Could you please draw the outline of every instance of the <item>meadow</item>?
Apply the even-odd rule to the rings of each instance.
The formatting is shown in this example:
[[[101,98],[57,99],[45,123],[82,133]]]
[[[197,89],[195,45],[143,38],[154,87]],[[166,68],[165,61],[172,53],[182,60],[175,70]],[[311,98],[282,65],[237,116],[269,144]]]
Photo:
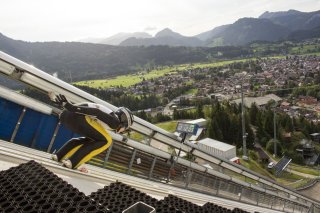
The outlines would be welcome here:
[[[238,60],[232,60],[216,62],[208,63],[185,64],[181,65],[177,65],[170,67],[166,67],[162,69],[152,70],[148,72],[145,71],[127,75],[122,75],[107,79],[90,80],[86,81],[75,82],[74,84],[77,85],[86,86],[94,88],[104,89],[114,87],[129,87],[145,80],[153,79],[158,78],[165,75],[165,74],[182,71],[187,69],[200,68],[206,68],[222,66],[233,63],[238,62],[243,62],[251,59],[240,59]]]

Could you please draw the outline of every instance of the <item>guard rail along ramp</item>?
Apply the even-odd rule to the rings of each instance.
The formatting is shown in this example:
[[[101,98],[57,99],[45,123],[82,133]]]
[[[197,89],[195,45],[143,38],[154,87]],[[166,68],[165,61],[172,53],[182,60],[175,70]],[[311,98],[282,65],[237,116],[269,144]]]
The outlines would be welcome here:
[[[166,152],[156,149],[148,144],[144,144],[133,140],[121,135],[113,133],[111,135],[114,141],[122,142],[128,146],[160,158],[172,160],[178,165],[188,168],[188,174],[197,174],[201,176],[205,175],[216,179],[223,180],[222,185],[227,188],[231,186],[239,188],[232,193],[239,194],[247,194],[249,198],[254,199],[258,196],[257,200],[255,200],[255,204],[272,208],[265,202],[281,202],[279,210],[284,210],[288,212],[320,212],[319,202],[311,198],[306,197],[298,192],[292,190],[241,166],[203,151],[198,150],[196,146],[189,142],[181,143],[181,139],[175,135],[164,130],[146,121],[135,116],[135,121],[131,129],[145,136],[151,141],[161,143],[188,153],[209,163],[215,169],[210,169],[197,163],[173,156]],[[0,51],[0,73],[18,81],[25,83],[39,89],[45,93],[52,91],[58,94],[63,94],[72,102],[77,103],[86,101],[93,102],[104,105],[114,110],[118,108],[67,83],[48,74],[9,55]],[[25,102],[21,103],[21,104],[46,114],[54,114],[55,110],[47,106],[43,108],[40,102],[38,106]],[[190,178],[187,178],[184,188],[188,188],[190,182]],[[241,196],[235,196],[234,200],[241,200]],[[51,151],[52,144],[51,142],[47,152]],[[220,182],[218,190],[222,188]],[[196,175],[191,175],[192,178],[196,178]],[[12,99],[11,92],[8,96]]]

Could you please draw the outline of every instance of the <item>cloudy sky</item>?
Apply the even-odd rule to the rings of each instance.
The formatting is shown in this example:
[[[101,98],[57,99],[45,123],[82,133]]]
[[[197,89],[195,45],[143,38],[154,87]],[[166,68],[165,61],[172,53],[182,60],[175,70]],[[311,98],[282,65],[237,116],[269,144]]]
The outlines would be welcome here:
[[[1,2],[0,25],[0,33],[12,38],[27,41],[72,41],[90,37],[107,37],[120,32],[139,32],[144,31],[153,35],[158,31],[167,27],[186,36],[192,36],[212,29],[217,26],[232,23],[238,19],[244,17],[257,17],[266,11],[285,11],[290,9],[294,9],[306,12],[320,10],[320,0],[205,0],[26,0],[8,0]]]

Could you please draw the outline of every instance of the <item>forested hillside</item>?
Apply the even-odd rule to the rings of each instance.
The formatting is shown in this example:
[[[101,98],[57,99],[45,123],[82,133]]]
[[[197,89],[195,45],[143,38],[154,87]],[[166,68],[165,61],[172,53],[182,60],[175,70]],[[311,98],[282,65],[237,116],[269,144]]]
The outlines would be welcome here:
[[[126,47],[76,42],[27,42],[14,40],[0,34],[0,50],[5,52],[21,60],[31,64],[51,74],[57,73],[58,77],[69,82],[74,81],[103,78],[123,74],[132,73],[142,69],[148,70],[160,66],[168,66],[168,65],[204,62],[213,56],[223,59],[228,58],[233,58],[241,56],[247,56],[251,53],[246,47],[222,47],[210,48],[204,47],[200,48],[159,46],[139,47]]]

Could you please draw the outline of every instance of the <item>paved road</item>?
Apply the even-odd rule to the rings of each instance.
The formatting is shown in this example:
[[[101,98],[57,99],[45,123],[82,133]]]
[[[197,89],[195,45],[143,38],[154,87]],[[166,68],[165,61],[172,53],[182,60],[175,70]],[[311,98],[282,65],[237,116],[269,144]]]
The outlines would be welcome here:
[[[320,182],[317,183],[311,187],[307,189],[303,190],[299,190],[299,192],[301,192],[303,194],[316,200],[319,200],[320,202],[320,195],[319,197],[320,191]]]
[[[169,109],[171,108],[169,107],[175,103],[172,101],[170,101],[165,107],[163,111],[163,115],[168,115],[169,116],[173,114],[173,110]]]

